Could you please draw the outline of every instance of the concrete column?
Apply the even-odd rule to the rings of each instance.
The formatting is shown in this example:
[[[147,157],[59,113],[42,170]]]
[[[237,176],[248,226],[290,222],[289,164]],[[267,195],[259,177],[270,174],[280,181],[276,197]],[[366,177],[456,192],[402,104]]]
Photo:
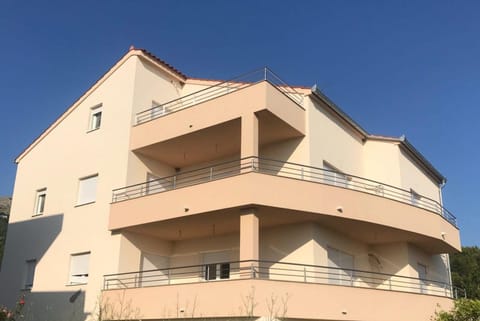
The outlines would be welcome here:
[[[257,208],[247,208],[241,210],[240,217],[240,261],[249,260],[255,260],[251,262],[240,263],[241,275],[243,277],[249,278],[254,277],[258,277],[258,263],[254,261],[259,260],[259,219],[257,215]]]
[[[253,156],[258,157],[259,132],[258,127],[258,120],[257,116],[253,113],[242,116],[241,121],[241,158]]]

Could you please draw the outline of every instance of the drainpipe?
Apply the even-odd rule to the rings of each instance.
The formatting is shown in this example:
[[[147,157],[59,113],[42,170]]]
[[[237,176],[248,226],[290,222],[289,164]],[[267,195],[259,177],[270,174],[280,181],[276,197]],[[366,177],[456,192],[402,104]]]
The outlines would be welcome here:
[[[451,274],[450,263],[449,255],[450,254],[446,253],[442,255],[444,255],[447,267],[447,274],[450,286],[450,292],[452,297],[454,296],[453,289],[452,278]],[[442,181],[439,185],[439,202],[441,206],[441,210],[443,213],[443,200],[442,191],[447,181],[443,180]],[[442,213],[441,213],[442,215],[444,214]]]

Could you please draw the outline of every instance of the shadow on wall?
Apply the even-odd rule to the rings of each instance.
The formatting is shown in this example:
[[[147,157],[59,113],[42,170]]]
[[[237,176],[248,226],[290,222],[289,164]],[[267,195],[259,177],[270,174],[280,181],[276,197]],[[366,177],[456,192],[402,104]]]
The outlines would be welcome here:
[[[36,260],[37,265],[41,263],[43,256],[58,236],[62,229],[63,221],[63,214],[58,214],[35,218],[27,221],[9,223],[2,266],[0,273],[0,304],[8,306],[13,306],[18,298],[21,290],[25,288],[27,275],[27,260]]]
[[[57,321],[78,321],[85,320],[89,314],[84,313],[85,299],[85,292],[80,290],[75,291],[58,292],[36,292],[34,291],[25,295],[25,305],[23,311],[22,311],[26,321],[42,320]]]

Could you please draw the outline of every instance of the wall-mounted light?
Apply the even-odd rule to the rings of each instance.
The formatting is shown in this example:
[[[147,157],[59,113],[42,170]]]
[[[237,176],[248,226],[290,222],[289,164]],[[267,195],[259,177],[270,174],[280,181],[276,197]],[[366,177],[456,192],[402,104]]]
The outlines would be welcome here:
[[[338,206],[336,209],[339,213],[343,213],[343,207],[342,206]]]

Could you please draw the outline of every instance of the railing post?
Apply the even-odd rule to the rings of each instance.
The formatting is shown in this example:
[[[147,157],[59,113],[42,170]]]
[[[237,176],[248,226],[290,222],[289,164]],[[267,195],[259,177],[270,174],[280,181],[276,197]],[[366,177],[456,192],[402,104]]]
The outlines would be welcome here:
[[[301,167],[301,179],[304,180],[304,169],[305,168]]]
[[[352,271],[350,271],[350,285],[353,286],[354,280],[353,281],[353,276],[354,272]]]
[[[255,165],[254,161],[255,163],[255,158],[252,158],[251,161],[251,167],[252,171],[255,171]]]
[[[447,283],[444,283],[444,291],[446,298],[448,296],[447,291]]]
[[[389,279],[389,290],[392,290],[391,277]]]
[[[170,284],[171,284],[171,279],[170,272],[171,272],[169,268],[167,271],[167,283]]]
[[[176,174],[173,178],[173,189],[177,188],[176,187]]]
[[[306,268],[304,265],[304,281],[306,284],[307,281]]]
[[[255,279],[256,278],[256,274],[254,264],[252,261],[251,266],[251,278]]]

